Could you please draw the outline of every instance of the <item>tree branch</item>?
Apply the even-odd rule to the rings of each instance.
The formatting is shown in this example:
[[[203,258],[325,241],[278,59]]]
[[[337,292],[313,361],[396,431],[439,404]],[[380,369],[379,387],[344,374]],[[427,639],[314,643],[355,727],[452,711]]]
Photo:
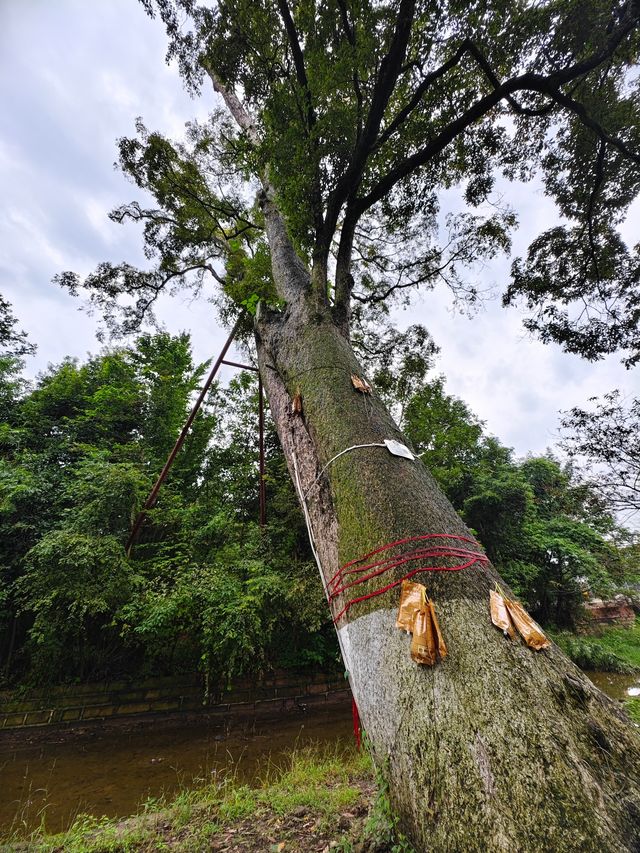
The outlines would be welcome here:
[[[450,59],[425,77],[419,84],[409,102],[400,111],[374,143],[374,149],[379,149],[406,120],[419,104],[423,96],[430,86],[458,64],[463,56],[469,49],[471,41],[465,40]]]
[[[558,90],[548,94],[559,104],[575,114],[585,126],[594,131],[601,140],[615,148],[627,158],[640,165],[640,154],[636,154],[628,149],[628,147],[619,139],[608,134],[602,126],[594,119],[589,115],[584,105]]]
[[[297,254],[288,234],[285,223],[274,201],[275,190],[270,181],[267,166],[261,180],[263,188],[260,198],[260,203],[265,219],[266,230],[270,248],[273,277],[279,296],[287,302],[294,304],[299,302],[310,290],[310,278],[305,266]],[[215,91],[221,95],[230,113],[252,143],[257,146],[260,141],[255,121],[232,90],[227,89],[212,68],[207,65],[205,69],[212,82]]]
[[[255,120],[251,116],[242,103],[232,90],[227,89],[215,72],[207,63],[204,67],[207,74],[210,78],[212,82],[214,90],[222,97],[227,108],[238,125],[246,134],[253,145],[258,145],[260,140]]]
[[[483,116],[504,99],[515,111],[529,115],[540,115],[549,110],[545,107],[540,110],[530,110],[518,104],[512,96],[517,91],[532,91],[547,95],[557,103],[572,111],[603,139],[636,162],[640,162],[640,158],[628,150],[621,141],[608,135],[600,125],[588,115],[584,107],[560,91],[560,87],[585,75],[612,55],[627,35],[636,28],[640,19],[640,7],[637,2],[628,2],[625,11],[625,16],[612,33],[604,48],[583,60],[568,67],[545,76],[529,72],[501,83],[480,51],[470,40],[465,41],[451,59],[433,73],[437,78],[454,66],[466,51],[470,51],[494,87],[494,91],[479,100],[461,116],[453,121],[425,147],[400,163],[378,182],[366,197],[358,200],[356,207],[360,214],[378,201],[399,181],[436,156],[460,133]],[[407,118],[433,80],[426,78],[416,92],[409,103],[394,120],[394,130]],[[388,128],[383,135],[385,141],[391,134]]]
[[[278,8],[284,25],[292,55],[298,83],[303,91],[306,107],[306,124],[315,158],[314,167],[313,185],[311,189],[311,201],[314,223],[316,250],[314,257],[312,276],[312,284],[320,303],[326,303],[327,297],[327,286],[326,253],[318,250],[318,244],[322,244],[322,236],[324,223],[320,176],[317,152],[317,140],[313,132],[317,119],[309,86],[305,65],[304,58],[293,19],[286,0],[278,0]]]
[[[278,6],[279,12],[284,24],[289,44],[292,54],[297,80],[304,93],[307,107],[307,124],[309,132],[316,123],[316,115],[313,105],[302,51],[293,19],[286,0],[278,0]]]
[[[583,106],[557,89],[558,79],[561,75],[565,83],[574,78],[564,71],[562,75],[554,74],[547,77],[532,73],[527,73],[511,79],[499,85],[490,93],[480,99],[459,117],[454,120],[423,148],[401,161],[384,176],[365,197],[358,199],[355,206],[360,215],[387,194],[400,180],[409,175],[438,155],[454,139],[471,125],[482,118],[502,100],[509,101],[510,96],[517,91],[531,91],[547,95],[566,108],[578,115],[586,126],[590,127],[604,140],[615,147],[636,163],[640,163],[640,156],[633,153],[619,140],[607,134],[599,124],[589,116]],[[574,66],[576,76],[582,73],[587,63]]]
[[[414,19],[415,0],[401,0],[396,27],[389,49],[381,62],[375,85],[371,104],[362,133],[357,143],[351,160],[328,199],[324,233],[324,242],[327,252],[331,238],[335,230],[341,208],[350,196],[354,197],[368,156],[376,139],[388,103],[403,65]]]
[[[351,272],[351,265],[353,242],[357,221],[357,217],[348,212],[342,227],[336,262],[334,316],[339,325],[348,330],[350,318],[349,313],[349,308],[354,281]]]
[[[356,49],[356,38],[355,27],[350,24],[348,15],[348,11],[345,0],[338,0],[338,6],[340,13],[342,24],[344,30],[348,41],[354,51],[354,60],[353,83],[357,106],[356,115],[356,139],[359,140],[362,133],[363,111],[363,97],[358,73]]]

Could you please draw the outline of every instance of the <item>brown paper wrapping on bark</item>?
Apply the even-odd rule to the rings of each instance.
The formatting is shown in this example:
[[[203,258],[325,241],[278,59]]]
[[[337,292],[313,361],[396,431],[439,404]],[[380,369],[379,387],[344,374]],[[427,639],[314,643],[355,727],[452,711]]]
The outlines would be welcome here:
[[[413,626],[413,635],[410,649],[411,657],[416,663],[431,666],[435,664],[439,658],[444,658],[447,654],[447,649],[440,630],[433,603],[429,599],[414,615]]]
[[[351,380],[354,388],[364,394],[370,394],[372,391],[371,385],[363,378],[355,374],[351,374]]]
[[[425,587],[419,583],[403,580],[401,586],[401,593],[399,609],[396,622],[396,627],[404,629],[408,632],[412,631],[414,616],[416,612],[424,605],[426,599],[425,594]]]
[[[496,591],[490,591],[490,600],[491,620],[494,625],[503,631],[504,634],[509,636],[512,640],[516,640],[516,633],[510,616],[506,606],[505,599]]]
[[[303,410],[302,401],[302,396],[298,387],[292,401],[292,413],[297,415],[301,415]]]
[[[550,643],[540,628],[524,609],[520,604],[505,598],[505,604],[511,618],[516,628],[527,644],[530,647],[536,650],[541,650],[549,647]]]
[[[428,605],[432,619],[438,654],[441,659],[447,656],[447,648],[441,633],[434,606],[433,601],[429,600]]]
[[[436,646],[433,624],[429,607],[425,605],[415,612],[413,624],[413,633],[410,651],[412,660],[420,664],[431,666],[435,664],[437,659]]]

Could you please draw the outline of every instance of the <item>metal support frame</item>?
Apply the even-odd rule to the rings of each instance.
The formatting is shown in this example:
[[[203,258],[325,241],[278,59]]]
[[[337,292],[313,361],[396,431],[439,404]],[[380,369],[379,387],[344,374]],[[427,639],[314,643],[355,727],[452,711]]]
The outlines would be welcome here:
[[[128,556],[144,523],[147,512],[155,505],[159,491],[167,476],[179,451],[183,444],[194,420],[217,373],[222,364],[257,371],[257,368],[225,361],[226,354],[239,328],[242,318],[239,317],[227,339],[219,356],[214,364],[183,428],[164,466],[135,521],[125,547]],[[265,522],[264,489],[264,467],[263,422],[262,387],[260,378],[259,381],[260,413],[259,417],[260,427],[260,523],[262,527]]]
[[[262,379],[258,372],[259,411],[259,523],[261,528],[264,528],[266,521],[266,494],[265,471],[264,425],[264,395]]]

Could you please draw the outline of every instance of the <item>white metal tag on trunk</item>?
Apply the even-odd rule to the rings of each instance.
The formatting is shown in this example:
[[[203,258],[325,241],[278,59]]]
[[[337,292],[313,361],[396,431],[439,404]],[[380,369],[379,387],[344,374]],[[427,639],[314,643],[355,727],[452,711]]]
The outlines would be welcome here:
[[[413,461],[415,457],[408,447],[397,441],[390,439],[385,439],[384,443],[391,454],[401,457],[403,457]]]

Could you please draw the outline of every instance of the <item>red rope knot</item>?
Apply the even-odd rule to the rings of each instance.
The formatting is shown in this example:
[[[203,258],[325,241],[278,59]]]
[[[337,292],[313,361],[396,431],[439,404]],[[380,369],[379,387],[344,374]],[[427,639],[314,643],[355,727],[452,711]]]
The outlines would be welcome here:
[[[421,573],[429,571],[459,571],[471,567],[476,564],[488,563],[487,556],[460,545],[456,546],[440,544],[440,540],[450,540],[478,545],[472,538],[453,534],[432,533],[423,535],[404,538],[381,546],[366,554],[343,565],[327,584],[327,593],[330,607],[337,598],[348,590],[403,565],[416,561],[438,559],[456,559],[460,561],[454,565],[443,565],[433,564],[416,566],[401,577],[367,594],[350,599],[333,619],[336,625],[353,605],[380,595]],[[430,544],[361,565],[377,555],[402,545],[424,542],[430,540]]]

